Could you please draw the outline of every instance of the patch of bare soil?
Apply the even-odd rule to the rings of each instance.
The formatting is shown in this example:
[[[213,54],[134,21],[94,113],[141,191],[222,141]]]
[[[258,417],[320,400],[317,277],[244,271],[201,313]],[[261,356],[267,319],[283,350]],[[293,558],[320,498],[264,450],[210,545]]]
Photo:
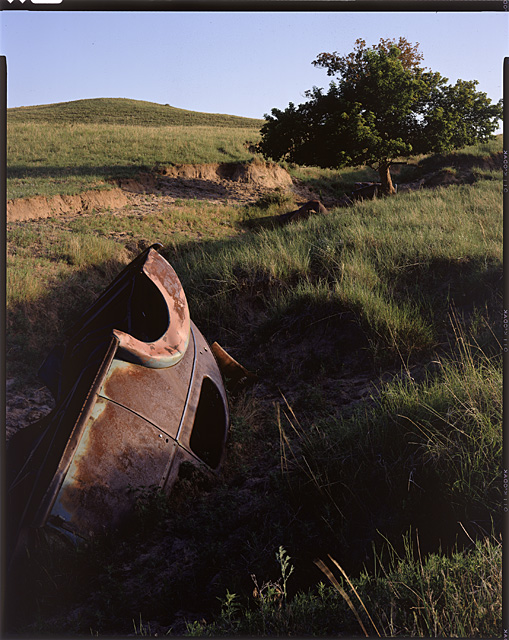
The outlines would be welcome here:
[[[15,432],[38,420],[48,414],[54,406],[54,400],[50,391],[42,384],[35,388],[26,388],[22,390],[15,389],[15,380],[11,378],[6,380],[6,440],[8,441]]]
[[[119,209],[129,204],[147,204],[146,195],[157,196],[157,205],[167,205],[179,199],[187,199],[228,204],[246,204],[255,201],[267,192],[277,189],[293,192],[309,200],[309,192],[293,186],[292,179],[286,170],[272,163],[224,163],[222,164],[188,164],[159,167],[152,173],[143,173],[135,178],[118,180],[112,189],[87,191],[78,195],[59,195],[51,197],[41,196],[11,200],[7,201],[7,222],[50,217],[63,214],[77,214],[95,209]]]
[[[90,190],[77,195],[58,195],[50,197],[40,196],[16,199],[7,201],[7,222],[20,221],[31,219],[45,218],[57,215],[115,207],[122,207],[129,203],[129,196],[120,188],[105,190]]]

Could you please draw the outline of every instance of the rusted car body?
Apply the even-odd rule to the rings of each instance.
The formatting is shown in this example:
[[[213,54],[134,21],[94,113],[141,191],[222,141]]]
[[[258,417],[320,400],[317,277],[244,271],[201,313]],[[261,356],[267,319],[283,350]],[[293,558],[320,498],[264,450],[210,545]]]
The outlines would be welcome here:
[[[48,525],[73,536],[88,538],[116,526],[132,508],[137,488],[155,486],[169,493],[183,461],[188,461],[212,473],[217,472],[222,460],[229,423],[228,407],[222,377],[209,345],[191,320],[185,294],[176,273],[158,251],[161,245],[153,245],[134,260],[85,312],[68,333],[65,342],[53,349],[38,372],[55,397],[55,408],[49,415],[14,435],[7,451],[8,469],[8,526],[11,552],[22,543],[27,530]]]

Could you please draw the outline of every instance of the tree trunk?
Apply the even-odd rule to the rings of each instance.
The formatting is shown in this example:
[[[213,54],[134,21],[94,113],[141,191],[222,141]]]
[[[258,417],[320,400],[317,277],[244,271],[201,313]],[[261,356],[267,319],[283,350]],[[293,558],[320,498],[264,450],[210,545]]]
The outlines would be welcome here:
[[[392,195],[396,193],[396,191],[393,185],[391,176],[390,171],[390,163],[380,163],[378,170],[379,171],[381,186],[381,191],[382,195]]]

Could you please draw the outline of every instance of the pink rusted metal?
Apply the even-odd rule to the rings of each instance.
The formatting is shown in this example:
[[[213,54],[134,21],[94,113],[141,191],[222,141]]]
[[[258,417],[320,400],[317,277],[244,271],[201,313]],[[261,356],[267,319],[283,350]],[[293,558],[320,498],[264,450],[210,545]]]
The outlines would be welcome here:
[[[152,342],[144,342],[123,331],[114,328],[113,333],[119,340],[119,350],[126,360],[140,364],[146,367],[161,368],[166,368],[177,364],[183,356],[187,348],[190,334],[190,319],[188,306],[184,291],[175,272],[159,253],[154,249],[150,249],[142,271],[157,287],[166,304],[169,314],[169,324],[166,330],[160,338]]]
[[[11,473],[8,492],[14,520],[10,540],[15,548],[28,528],[50,526],[85,539],[117,526],[132,509],[137,487],[156,487],[168,493],[177,478],[181,462],[188,461],[211,473],[218,472],[223,457],[229,423],[227,399],[220,370],[206,340],[191,320],[184,291],[174,270],[153,246],[131,263],[85,313],[69,332],[66,343],[51,352],[40,371],[56,398],[56,406],[51,414],[16,438],[10,448]]]

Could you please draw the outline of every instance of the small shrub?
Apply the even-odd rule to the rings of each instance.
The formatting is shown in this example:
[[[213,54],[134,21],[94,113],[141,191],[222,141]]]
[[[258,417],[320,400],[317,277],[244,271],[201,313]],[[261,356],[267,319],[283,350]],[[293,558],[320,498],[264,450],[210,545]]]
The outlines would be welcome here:
[[[254,206],[263,209],[268,209],[272,207],[279,207],[288,205],[293,202],[292,196],[279,190],[278,190],[262,195],[254,204]]]

